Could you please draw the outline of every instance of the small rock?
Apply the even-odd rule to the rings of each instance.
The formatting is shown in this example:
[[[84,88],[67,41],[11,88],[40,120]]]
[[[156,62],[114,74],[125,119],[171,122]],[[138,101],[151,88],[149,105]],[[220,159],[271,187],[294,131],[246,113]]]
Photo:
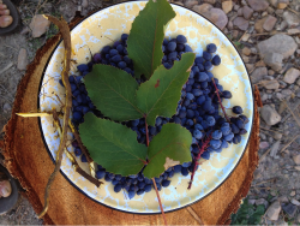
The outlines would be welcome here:
[[[300,202],[297,200],[293,198],[291,201],[291,203],[297,206],[300,206]]]
[[[300,18],[295,14],[289,11],[285,11],[283,14],[283,17],[284,19],[287,23],[289,27],[295,27],[299,25],[300,23]]]
[[[242,8],[241,7],[238,11],[238,16],[242,16],[243,14]]]
[[[280,147],[280,141],[275,142],[271,147],[270,154],[271,157],[275,157],[276,156],[278,151]]]
[[[253,10],[259,12],[266,10],[268,8],[269,4],[267,1],[263,0],[247,0],[248,3]]]
[[[242,50],[242,52],[243,54],[248,56],[249,55],[253,52],[250,51],[252,50],[247,47],[244,47]]]
[[[89,4],[88,0],[82,0],[82,4],[81,4],[83,8],[87,8]]]
[[[239,4],[235,4],[234,6],[234,10],[237,11],[239,10],[240,6]]]
[[[228,18],[226,14],[222,10],[218,8],[214,8],[210,5],[206,3],[203,3],[205,4],[193,6],[193,10],[199,13],[208,19],[222,30],[224,29],[228,22]]]
[[[277,112],[275,109],[268,105],[264,105],[260,110],[261,116],[267,124],[271,126],[276,124],[280,122],[281,121],[281,117]]]
[[[270,66],[273,70],[278,72],[279,71],[282,69],[282,65],[283,57],[282,55],[278,53],[270,52],[265,55],[264,59],[263,59],[266,65]]]
[[[287,5],[286,3],[280,3],[282,2],[278,3],[277,8],[280,9],[284,9],[288,6]]]
[[[257,54],[258,52],[257,53],[257,48],[253,47],[251,49],[251,53],[253,54]]]
[[[185,6],[189,8],[191,8],[196,5],[198,5],[198,1],[196,0],[189,0],[185,2]]]
[[[268,75],[268,72],[266,67],[257,67],[251,74],[251,79],[253,84],[254,82],[254,84],[259,82],[259,81],[263,79],[264,76]]]
[[[183,3],[179,1],[176,1],[173,3],[179,5],[184,6],[184,4]]]
[[[285,221],[283,220],[285,219],[279,219],[276,223],[277,226],[289,226],[289,224]]]
[[[270,15],[266,18],[266,19],[263,25],[263,28],[267,31],[271,31],[274,27],[277,21],[276,17],[274,17]]]
[[[279,202],[277,201],[276,201],[272,203],[267,210],[265,214],[266,217],[270,220],[274,221],[278,220],[279,215],[281,211],[281,207]]]
[[[261,82],[265,88],[270,90],[271,89],[277,89],[281,86],[280,85],[277,80],[265,80],[261,81]]]
[[[202,0],[205,2],[209,4],[214,5],[216,2],[216,0]]]
[[[233,22],[234,26],[240,29],[241,30],[246,31],[249,25],[249,21],[245,19],[242,17],[236,17]]]
[[[280,25],[280,30],[283,31],[287,28],[288,25],[286,21],[283,20]]]
[[[267,149],[269,147],[269,143],[265,141],[261,142],[259,144],[259,149]]]
[[[50,21],[45,18],[44,18],[42,14],[39,14],[33,17],[29,26],[32,32],[32,37],[34,38],[39,37],[44,34],[47,30],[50,24]]]
[[[248,19],[246,20],[250,19],[254,11],[250,7],[246,6],[242,7],[242,13],[245,19]]]
[[[265,207],[265,209],[267,209],[269,205],[268,201],[266,199],[262,198],[256,200],[256,205],[264,205]]]
[[[286,196],[281,196],[281,198],[280,196],[278,200],[283,203],[288,203],[289,201],[288,197]]]
[[[284,58],[288,58],[289,56],[293,55],[296,49],[297,49],[297,45],[292,37],[289,36],[284,34],[277,34],[264,41],[258,43],[257,47],[262,58],[268,53],[273,52],[281,54]]]
[[[288,29],[287,31],[288,35],[296,35],[300,34],[300,29],[296,28],[292,29]]]
[[[274,7],[278,6],[277,5],[277,1],[279,0],[269,0],[270,4]]]
[[[290,196],[293,197],[297,194],[296,193],[294,190],[290,192]]]
[[[286,73],[284,76],[283,81],[289,84],[293,84],[295,81],[300,75],[300,71],[294,68],[290,68]]]
[[[232,0],[228,0],[230,1],[226,1],[222,2],[222,8],[223,10],[226,14],[230,12],[231,10],[232,12],[233,4]]]
[[[11,112],[12,107],[11,106],[9,103],[5,103],[3,106],[3,112],[7,113]]]
[[[295,166],[294,168],[298,171],[300,171],[300,166]]]
[[[297,210],[297,206],[291,203],[287,203],[289,204],[282,204],[281,206],[284,212],[288,214],[290,217],[294,217],[295,214]]]
[[[21,48],[19,52],[18,57],[17,68],[22,71],[22,70],[26,70],[28,63],[28,58],[26,49],[22,48]]]
[[[281,140],[283,135],[283,134],[279,132],[275,132],[273,133],[274,139],[279,140]]]
[[[254,26],[255,30],[259,33],[263,33],[264,31],[263,25],[266,19],[266,17],[263,18],[258,20],[257,20]]]
[[[300,154],[298,155],[293,156],[293,161],[294,159],[295,164],[300,165]]]
[[[24,27],[20,33],[21,35],[25,35],[29,33],[31,32],[29,31],[31,31],[29,27],[25,26],[27,27]]]

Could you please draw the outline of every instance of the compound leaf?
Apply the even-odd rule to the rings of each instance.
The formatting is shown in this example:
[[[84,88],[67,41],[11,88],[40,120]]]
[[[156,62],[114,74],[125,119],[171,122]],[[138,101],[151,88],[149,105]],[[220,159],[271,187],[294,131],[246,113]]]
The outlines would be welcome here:
[[[84,78],[84,82],[90,98],[97,108],[102,112],[104,116],[108,117],[113,120],[120,121],[124,121],[141,118],[143,115],[141,111],[137,107],[137,100],[136,91],[138,88],[138,84],[134,78],[128,73],[113,66],[97,64],[98,65],[94,65],[93,70]]]
[[[83,143],[87,148],[91,156],[94,161],[103,167],[109,172],[126,176],[133,174],[137,174],[143,167],[146,160],[147,147],[145,145],[137,143],[137,136],[135,132],[123,125],[104,119],[98,118],[92,113],[87,113],[84,118],[84,123],[80,124],[79,131]]]
[[[158,66],[161,65],[161,61],[163,56],[162,47],[163,40],[164,36],[164,26],[176,15],[171,6],[166,0],[149,0],[146,5],[144,9],[140,11],[139,15],[134,20],[127,42],[127,49],[129,57],[133,60],[135,72],[135,76],[139,78],[141,74],[144,74],[146,78],[150,78],[150,77]]]
[[[182,87],[186,82],[189,76],[190,68],[194,62],[195,54],[191,53],[186,53],[181,56],[181,61],[175,61],[174,66],[170,69],[166,69],[163,65],[159,66],[149,80],[142,84],[140,86],[137,92],[138,108],[142,110],[147,116],[147,124],[154,126],[155,124],[155,120],[157,116],[169,117],[170,118],[176,113],[176,109],[181,96],[181,91]]]
[[[158,177],[166,170],[170,167],[184,163],[192,161],[190,149],[192,142],[192,136],[190,132],[179,124],[172,123],[168,123],[163,125],[160,133],[154,137],[150,144],[148,148],[148,153],[149,163],[143,172],[145,176],[149,178]]]

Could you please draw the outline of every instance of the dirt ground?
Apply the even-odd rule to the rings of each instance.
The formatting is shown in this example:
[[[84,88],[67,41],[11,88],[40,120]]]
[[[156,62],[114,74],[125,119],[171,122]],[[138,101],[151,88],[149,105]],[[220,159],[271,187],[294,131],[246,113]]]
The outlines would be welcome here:
[[[295,157],[299,154],[300,139],[298,135],[300,131],[300,100],[300,79],[288,84],[284,81],[283,76],[289,68],[293,67],[299,70],[300,42],[299,34],[290,35],[296,42],[298,46],[295,53],[283,62],[285,66],[281,71],[276,72],[262,61],[257,53],[257,44],[271,37],[281,31],[286,32],[287,27],[283,24],[287,19],[283,14],[294,13],[296,18],[292,21],[297,29],[300,29],[300,2],[296,0],[287,1],[277,0],[281,2],[287,2],[288,7],[279,11],[274,5],[274,1],[270,0],[267,10],[254,12],[252,17],[248,19],[249,26],[245,31],[239,23],[234,21],[246,12],[239,10],[251,1],[233,1],[233,8],[225,14],[229,21],[223,32],[234,42],[241,52],[250,74],[254,77],[256,68],[267,68],[263,78],[278,82],[278,87],[270,88],[260,81],[255,82],[259,85],[264,105],[269,105],[275,108],[281,116],[281,121],[275,125],[270,126],[262,119],[260,134],[261,141],[259,153],[260,163],[255,175],[248,197],[251,203],[264,204],[266,209],[272,208],[272,204],[278,201],[282,204],[289,205],[293,212],[285,208],[281,209],[277,220],[272,221],[263,216],[262,223],[269,225],[291,225],[300,223],[300,164]],[[65,1],[57,0],[22,0],[13,2],[17,5],[22,20],[19,28],[12,35],[0,36],[0,130],[10,118],[12,106],[18,83],[25,73],[25,68],[19,65],[26,65],[34,59],[35,53],[45,42],[57,32],[55,26],[50,25],[41,37],[33,38],[29,25],[34,15],[46,13],[56,16],[62,15],[67,21],[71,21],[78,9],[84,15],[97,8],[116,3],[116,1],[88,0],[69,0]],[[5,215],[0,215],[0,225],[41,225],[43,220],[38,220],[29,202],[21,196],[16,206]],[[223,9],[221,0],[183,0],[176,3],[192,8],[203,3],[210,4],[217,8]],[[269,16],[275,17],[277,22],[270,31],[259,30],[258,21]],[[245,38],[246,31],[251,34],[249,38]],[[24,55],[18,59],[21,49]],[[3,132],[1,132],[0,139],[3,138]]]

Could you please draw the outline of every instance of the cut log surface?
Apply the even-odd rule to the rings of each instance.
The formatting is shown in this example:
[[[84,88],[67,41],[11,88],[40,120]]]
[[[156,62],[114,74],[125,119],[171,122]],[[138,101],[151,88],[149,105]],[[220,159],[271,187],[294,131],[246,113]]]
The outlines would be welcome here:
[[[45,66],[53,50],[60,39],[60,35],[56,35],[48,41],[44,47],[37,51],[35,60],[30,65],[27,69],[27,73],[19,84],[17,93],[13,108],[12,118],[6,126],[6,133],[4,145],[5,153],[6,165],[11,174],[20,181],[20,183],[25,190],[24,194],[28,199],[37,213],[41,212],[44,198],[44,192],[49,176],[53,171],[54,165],[45,147],[39,125],[38,118],[26,118],[18,117],[15,113],[22,112],[37,112],[37,102],[40,83]],[[259,121],[256,102],[259,100],[259,94],[257,89],[255,92],[255,106],[253,127],[251,137],[246,151],[240,162],[228,179],[217,189],[209,195],[200,201],[190,206],[177,211],[171,212],[166,214],[167,220],[169,225],[215,225],[230,224],[230,213],[236,212],[240,205],[241,201],[248,193],[252,180],[254,171],[258,165]],[[48,213],[44,217],[44,224],[69,225],[85,225],[89,224],[106,225],[163,225],[162,217],[158,214],[154,215],[141,215],[124,213],[104,206],[93,201],[75,188],[69,182],[61,173],[56,178],[51,189],[50,202]],[[69,26],[72,27],[79,22],[80,18],[76,18]]]

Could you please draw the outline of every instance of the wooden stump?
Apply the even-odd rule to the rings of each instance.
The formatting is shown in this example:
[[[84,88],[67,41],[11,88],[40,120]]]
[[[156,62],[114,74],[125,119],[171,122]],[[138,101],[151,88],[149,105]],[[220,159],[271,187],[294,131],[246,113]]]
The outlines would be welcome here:
[[[20,183],[25,190],[24,194],[29,200],[38,214],[42,209],[44,190],[49,176],[52,172],[54,167],[43,141],[42,136],[37,118],[23,118],[19,117],[14,113],[23,112],[36,112],[38,98],[39,88],[44,68],[53,50],[60,39],[60,35],[56,35],[47,42],[45,46],[38,50],[34,61],[28,66],[26,74],[20,83],[18,89],[12,112],[12,117],[5,128],[6,132],[5,141],[2,141],[1,145],[4,150],[6,165],[11,174],[20,181]],[[255,106],[253,127],[251,137],[244,155],[232,174],[219,188],[203,199],[195,204],[180,210],[165,214],[170,225],[215,225],[230,224],[229,220],[231,213],[236,212],[240,205],[242,199],[246,196],[251,184],[254,170],[256,169],[258,163],[259,125],[259,116],[256,107],[261,105],[261,103],[258,90],[256,88],[255,93]],[[64,225],[75,224],[120,225],[155,225],[164,224],[160,215],[141,215],[124,213],[119,211],[108,208],[91,200],[74,187],[59,173],[52,187],[48,213],[44,218],[44,224],[57,224]],[[78,18],[71,23],[70,27],[72,27],[82,19]]]

